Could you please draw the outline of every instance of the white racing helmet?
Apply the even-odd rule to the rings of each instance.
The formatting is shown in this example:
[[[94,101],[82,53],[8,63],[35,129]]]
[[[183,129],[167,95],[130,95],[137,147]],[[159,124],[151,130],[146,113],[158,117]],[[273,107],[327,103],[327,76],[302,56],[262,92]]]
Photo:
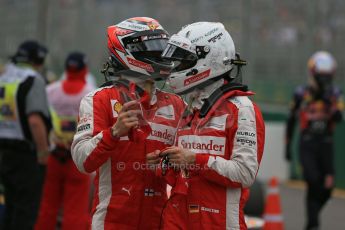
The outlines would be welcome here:
[[[334,58],[329,52],[323,51],[318,51],[309,59],[308,64],[308,68],[309,70],[313,75],[318,74],[327,74],[331,75],[334,74],[335,70],[336,70],[337,64]]]
[[[334,58],[331,54],[325,51],[319,51],[312,55],[308,62],[308,68],[311,75],[311,78],[310,78],[312,85],[316,85],[319,89],[323,90],[329,88],[332,82],[337,66],[336,60]]]
[[[208,22],[198,22],[186,26],[176,34],[171,37],[165,50],[162,55],[163,58],[174,61],[175,66],[169,78],[170,85],[176,94],[185,94],[192,91],[197,87],[203,88],[211,83],[210,80],[214,81],[223,77],[228,76],[233,67],[233,62],[235,59],[235,48],[234,43],[230,35],[225,29],[222,23]]]

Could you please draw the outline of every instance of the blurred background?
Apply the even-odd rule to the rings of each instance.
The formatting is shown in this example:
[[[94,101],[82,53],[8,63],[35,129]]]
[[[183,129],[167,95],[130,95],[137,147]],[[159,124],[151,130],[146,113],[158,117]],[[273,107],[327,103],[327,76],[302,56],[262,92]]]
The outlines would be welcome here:
[[[311,1],[283,0],[278,1],[268,0],[245,0],[239,1],[217,0],[171,0],[167,1],[151,0],[53,0],[0,0],[0,14],[4,16],[0,20],[1,33],[0,42],[0,56],[3,60],[14,52],[20,42],[28,38],[35,38],[46,44],[50,50],[48,65],[49,69],[57,73],[63,70],[64,57],[69,51],[78,49],[84,51],[89,56],[92,72],[99,77],[99,70],[107,56],[106,47],[106,27],[115,24],[124,19],[135,16],[148,16],[158,19],[165,28],[172,34],[178,31],[183,25],[201,20],[210,21],[221,21],[230,32],[235,42],[236,48],[249,63],[245,71],[245,81],[258,93],[257,100],[273,105],[286,105],[290,98],[291,92],[296,85],[305,82],[307,73],[306,63],[311,54],[318,50],[323,49],[333,53],[339,64],[336,81],[343,88],[345,80],[345,68],[342,64],[345,59],[343,44],[345,36],[345,0],[315,0]]]
[[[65,57],[70,51],[81,50],[89,56],[90,69],[99,85],[104,81],[100,71],[108,55],[106,48],[106,28],[127,18],[135,16],[147,16],[157,19],[170,34],[176,33],[183,25],[198,21],[221,21],[233,37],[237,50],[249,63],[244,69],[243,80],[251,89],[257,93],[254,99],[261,107],[263,111],[267,130],[265,153],[258,177],[263,180],[276,176],[282,181],[301,178],[301,170],[298,162],[297,151],[294,151],[293,164],[287,164],[284,158],[284,141],[285,123],[291,98],[295,87],[307,82],[307,61],[314,52],[320,50],[329,51],[336,58],[338,65],[335,82],[341,89],[345,90],[345,50],[344,46],[345,36],[345,0],[339,0],[254,0],[231,1],[227,0],[130,0],[123,1],[115,0],[0,0],[0,34],[0,63],[4,64],[9,56],[13,54],[20,43],[27,39],[37,39],[45,44],[49,49],[47,68],[49,73],[59,77],[63,71]],[[345,144],[343,140],[345,135],[345,126],[344,122],[337,126],[336,137],[336,184],[338,189],[345,189]],[[290,201],[284,201],[288,206]]]

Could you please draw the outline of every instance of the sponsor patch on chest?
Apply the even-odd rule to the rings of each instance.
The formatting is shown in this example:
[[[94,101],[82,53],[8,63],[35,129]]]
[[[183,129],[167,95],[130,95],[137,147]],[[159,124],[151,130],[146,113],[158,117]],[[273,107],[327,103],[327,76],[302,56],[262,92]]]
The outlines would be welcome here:
[[[190,135],[186,135],[184,136],[180,136],[178,140],[178,146],[184,148],[189,149],[193,152],[198,153],[202,153],[218,155],[225,155],[226,145],[226,139],[225,137],[203,136]]]
[[[160,117],[162,117],[169,120],[175,120],[175,115],[173,105],[167,105],[169,106],[165,106],[160,108],[156,111],[155,116]]]
[[[176,128],[169,126],[155,123],[149,122],[150,125],[152,130],[150,134],[147,139],[159,141],[169,145],[173,145],[175,137],[176,132]]]
[[[112,99],[110,100],[111,104],[111,108],[113,116],[114,117],[118,117],[118,115],[120,111],[122,108],[122,107],[121,103],[117,100]]]
[[[224,114],[224,115],[216,117],[212,117],[205,125],[204,127],[206,128],[210,128],[218,130],[224,131],[226,127],[226,121],[228,114]]]

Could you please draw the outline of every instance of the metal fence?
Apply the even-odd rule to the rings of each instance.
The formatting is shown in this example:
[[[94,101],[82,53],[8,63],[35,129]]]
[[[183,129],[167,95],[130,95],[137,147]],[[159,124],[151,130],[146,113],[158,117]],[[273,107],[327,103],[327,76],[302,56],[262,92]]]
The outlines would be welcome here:
[[[68,52],[75,50],[81,50],[88,54],[92,72],[101,79],[98,71],[107,57],[106,44],[106,27],[115,24],[124,19],[135,16],[148,16],[158,19],[171,34],[177,32],[183,25],[197,21],[221,21],[230,32],[235,42],[236,48],[249,63],[244,72],[244,82],[249,84],[251,88],[257,92],[256,99],[260,102],[272,105],[284,105],[288,101],[295,86],[306,81],[307,77],[306,63],[311,54],[318,50],[328,50],[334,55],[338,62],[338,67],[336,83],[343,88],[345,71],[344,65],[345,55],[343,44],[345,40],[345,0],[283,0],[279,1],[269,0],[245,0],[239,1],[229,0],[135,0],[25,0],[0,0],[0,34],[0,57],[4,63],[7,56],[12,55],[18,44],[26,38],[35,38],[45,43],[50,49],[48,67],[59,75],[63,69],[64,59]]]

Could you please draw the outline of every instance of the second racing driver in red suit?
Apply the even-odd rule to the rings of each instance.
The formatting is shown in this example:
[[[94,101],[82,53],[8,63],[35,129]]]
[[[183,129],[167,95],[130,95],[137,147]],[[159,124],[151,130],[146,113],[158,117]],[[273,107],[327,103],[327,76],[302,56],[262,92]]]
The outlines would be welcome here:
[[[256,178],[263,153],[265,134],[264,122],[259,107],[248,98],[254,94],[248,90],[247,86],[235,82],[239,71],[238,67],[246,63],[235,52],[235,46],[230,35],[221,23],[203,22],[198,22],[186,26],[169,40],[169,43],[162,57],[175,62],[175,67],[169,78],[170,85],[177,94],[186,95],[190,113],[180,123],[176,141],[177,146],[169,148],[159,154],[166,161],[165,156],[175,169],[170,168],[165,172],[167,181],[172,185],[172,194],[163,212],[162,227],[168,229],[246,229],[243,210],[249,195],[249,188]],[[147,157],[150,164],[156,164],[158,159],[153,157],[154,152]],[[163,172],[165,167],[161,167]]]

